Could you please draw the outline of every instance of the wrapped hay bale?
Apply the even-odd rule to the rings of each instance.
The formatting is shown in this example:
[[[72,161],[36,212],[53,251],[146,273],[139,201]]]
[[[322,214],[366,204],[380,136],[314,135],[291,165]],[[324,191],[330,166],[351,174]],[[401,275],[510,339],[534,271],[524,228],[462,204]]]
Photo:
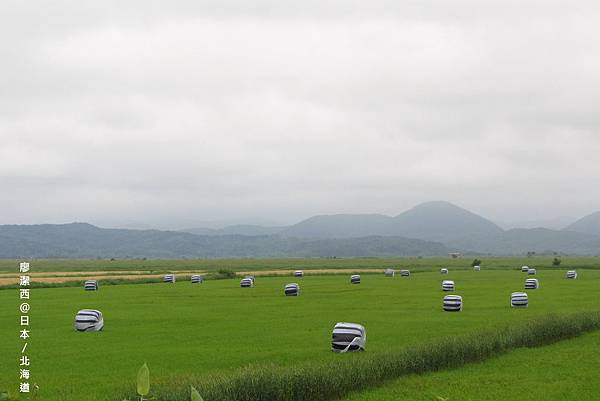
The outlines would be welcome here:
[[[528,272],[529,268],[528,266],[522,266],[521,268],[521,272]]]
[[[250,288],[254,287],[254,281],[252,278],[248,277],[244,278],[240,281],[240,287],[243,288]]]
[[[297,283],[292,283],[285,285],[284,290],[285,297],[286,296],[298,296],[300,291],[299,286]]]
[[[75,320],[75,328],[77,331],[84,332],[99,331],[103,329],[104,324],[103,320],[103,316],[101,312],[97,310],[88,309],[84,309],[79,311],[76,315]]]
[[[99,287],[98,288],[98,284],[96,280],[86,280],[84,284],[84,289],[87,291],[97,291]]]
[[[532,279],[526,279],[525,282],[525,288],[526,290],[531,289],[538,289],[539,287],[539,281],[536,279],[530,278]]]
[[[530,268],[529,270],[528,268],[527,274],[530,275],[535,275],[536,273],[536,269],[532,268]]]
[[[167,283],[175,283],[176,281],[175,275],[173,274],[168,274],[164,276],[163,281]]]
[[[192,284],[196,284],[203,283],[203,276],[199,275],[192,275],[191,278],[191,282]]]
[[[359,275],[352,275],[350,280],[351,284],[360,284],[361,280],[361,276]]]
[[[478,272],[482,269],[481,268],[479,265],[477,265],[473,267],[473,271]]]
[[[364,351],[366,343],[366,331],[363,325],[352,323],[338,322],[334,327],[332,334],[332,351],[341,353],[357,351]]]
[[[448,269],[446,268],[441,268],[440,271],[441,274],[448,274]]]
[[[567,279],[576,279],[577,277],[577,272],[574,270],[569,270],[571,271],[567,271],[566,276]]]
[[[302,277],[304,276],[304,272],[301,270],[298,270],[294,271],[294,276],[297,277]]]
[[[443,280],[442,283],[442,290],[446,292],[449,291],[453,291],[455,290],[455,286],[454,281],[450,280]]]
[[[395,275],[395,270],[391,269],[389,269],[389,268],[385,270],[385,276],[388,277],[394,277]]]
[[[458,312],[462,311],[463,306],[462,297],[458,295],[446,295],[443,299],[443,310],[449,312]]]
[[[400,270],[400,276],[402,277],[406,277],[410,276],[410,271],[408,270]]]
[[[527,308],[528,306],[528,297],[527,293],[523,292],[513,292],[511,295],[511,307],[516,308]]]

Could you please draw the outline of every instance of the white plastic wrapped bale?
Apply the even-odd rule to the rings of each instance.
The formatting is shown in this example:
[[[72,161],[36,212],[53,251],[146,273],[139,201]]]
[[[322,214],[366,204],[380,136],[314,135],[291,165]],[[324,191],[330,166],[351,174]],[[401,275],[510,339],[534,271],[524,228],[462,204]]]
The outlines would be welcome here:
[[[385,272],[385,276],[388,277],[394,277],[395,275],[395,270],[391,269],[386,269]]]
[[[87,291],[94,291],[98,290],[98,284],[96,280],[86,280],[84,284],[84,289]]]
[[[453,291],[455,290],[455,286],[454,281],[450,280],[443,280],[442,283],[442,290],[445,291]]]
[[[446,295],[443,299],[443,310],[449,312],[458,312],[462,311],[463,305],[462,296],[456,295]]]
[[[408,270],[400,270],[400,276],[402,277],[406,277],[410,276],[410,271]]]
[[[524,265],[524,266],[521,267],[521,272],[528,272],[529,268],[529,267]]]
[[[361,280],[361,276],[359,275],[352,275],[350,279],[351,284],[360,284]]]
[[[240,287],[245,288],[250,288],[254,287],[254,280],[250,278],[246,277],[247,278],[243,278],[240,282]]]
[[[567,271],[566,276],[567,279],[576,279],[577,277],[577,272],[573,270],[569,271]]]
[[[528,297],[527,293],[523,292],[513,292],[511,295],[511,307],[516,308],[527,308],[528,306]]]
[[[448,269],[446,268],[441,268],[440,271],[441,274],[448,274]]]
[[[167,274],[166,276],[165,274],[163,281],[167,283],[175,283],[176,281],[175,275],[173,274]]]
[[[338,322],[334,327],[332,334],[332,351],[341,353],[357,351],[364,351],[366,343],[366,331],[363,325],[352,323]]]
[[[532,278],[530,279],[526,279],[525,284],[525,288],[526,290],[531,289],[538,289],[539,287],[539,281],[536,279]]]
[[[479,265],[477,265],[473,267],[473,271],[478,272],[482,269],[481,268]]]
[[[529,270],[528,268],[527,274],[530,275],[535,275],[536,273],[536,269],[532,268],[530,268]]]
[[[301,270],[298,270],[294,271],[294,276],[297,277],[302,277],[304,276],[304,272]]]
[[[199,275],[192,275],[191,278],[191,283],[196,284],[203,283],[203,276]]]
[[[97,310],[88,309],[84,309],[79,311],[76,315],[75,320],[75,329],[81,332],[96,331],[101,331],[104,325],[103,316],[101,312]]]
[[[300,288],[298,284],[296,283],[291,283],[284,286],[284,294],[287,296],[298,296],[300,291]]]

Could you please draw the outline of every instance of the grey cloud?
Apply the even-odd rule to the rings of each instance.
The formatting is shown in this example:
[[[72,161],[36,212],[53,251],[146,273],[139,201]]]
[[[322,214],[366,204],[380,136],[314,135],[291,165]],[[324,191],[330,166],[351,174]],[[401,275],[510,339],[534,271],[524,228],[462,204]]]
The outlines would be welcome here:
[[[0,199],[0,222],[13,223],[78,220],[107,225],[132,224],[169,227],[205,220],[292,222],[315,213],[376,212],[395,214],[423,200],[446,199],[501,221],[531,220],[563,215],[580,215],[597,209],[600,138],[598,134],[600,6],[593,2],[488,2],[386,1],[364,2],[187,2],[118,2],[88,3],[46,2],[26,3],[9,1],[0,6],[0,48],[7,61],[0,66],[0,189],[14,196]]]

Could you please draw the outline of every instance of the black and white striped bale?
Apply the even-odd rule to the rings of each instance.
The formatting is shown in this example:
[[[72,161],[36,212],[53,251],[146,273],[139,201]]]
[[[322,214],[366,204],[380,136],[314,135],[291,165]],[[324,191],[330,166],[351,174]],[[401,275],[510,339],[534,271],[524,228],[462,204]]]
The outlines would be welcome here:
[[[569,271],[567,271],[566,276],[567,279],[576,279],[577,277],[577,272],[573,270]]]
[[[455,286],[454,281],[450,280],[443,280],[442,283],[442,290],[445,292],[451,291],[455,291]]]
[[[410,271],[408,270],[400,270],[400,276],[402,277],[406,277],[410,276]]]
[[[248,277],[244,278],[240,281],[240,287],[243,288],[250,288],[254,287],[254,281],[252,278]]]
[[[87,291],[97,291],[98,289],[98,284],[96,280],[86,280],[84,284],[84,289]]]
[[[341,353],[359,351],[364,351],[366,343],[366,330],[363,325],[352,323],[338,322],[334,327],[332,334],[332,351]]]
[[[301,270],[296,270],[293,275],[296,277],[302,277],[304,276],[304,272]]]
[[[529,270],[528,268],[527,274],[530,275],[535,275],[536,273],[536,269],[532,268],[530,268]]]
[[[462,311],[463,307],[463,303],[462,296],[456,295],[446,295],[443,299],[443,310],[449,312],[458,312]]]
[[[448,269],[446,268],[441,268],[440,271],[441,274],[448,274]]]
[[[526,279],[525,282],[525,287],[524,285],[525,290],[531,289],[530,290],[538,289],[539,287],[539,281],[536,279],[532,278],[530,279]]]
[[[352,275],[350,279],[351,284],[360,284],[361,280],[361,276],[359,275]]]
[[[285,284],[284,291],[285,296],[298,296],[300,291],[300,288],[298,284],[296,283],[290,283],[286,285]]]
[[[82,332],[87,332],[98,331],[102,330],[104,325],[103,316],[101,312],[97,310],[88,309],[84,309],[79,311],[76,315],[74,325],[76,330]]]
[[[192,275],[191,278],[191,282],[192,284],[196,284],[203,283],[203,276],[199,275]]]
[[[473,267],[473,271],[478,272],[481,270],[481,267],[478,265],[474,266]]]
[[[388,277],[394,277],[395,275],[395,270],[391,269],[386,269],[385,272],[385,276]]]
[[[175,275],[173,274],[168,274],[164,276],[163,281],[167,283],[175,283],[176,281]]]
[[[527,308],[528,306],[528,297],[527,293],[523,292],[513,292],[511,295],[511,307],[516,308]]]
[[[524,266],[521,267],[521,272],[528,272],[529,268],[529,267],[524,265]]]

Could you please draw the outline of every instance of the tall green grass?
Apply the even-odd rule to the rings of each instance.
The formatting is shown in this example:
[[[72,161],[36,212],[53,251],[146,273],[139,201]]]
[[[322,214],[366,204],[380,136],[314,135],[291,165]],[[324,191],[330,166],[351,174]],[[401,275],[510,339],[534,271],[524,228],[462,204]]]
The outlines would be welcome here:
[[[448,338],[427,343],[401,351],[360,355],[341,354],[338,361],[287,367],[268,366],[260,368],[243,369],[231,374],[215,375],[190,381],[184,384],[185,379],[157,390],[156,397],[163,401],[181,401],[189,399],[189,384],[193,384],[207,401],[323,401],[341,397],[351,392],[381,385],[387,381],[407,374],[441,370],[487,359],[515,348],[541,346],[577,336],[589,331],[600,329],[600,311],[560,315],[549,315],[516,325],[493,331],[482,331],[472,334]]]

